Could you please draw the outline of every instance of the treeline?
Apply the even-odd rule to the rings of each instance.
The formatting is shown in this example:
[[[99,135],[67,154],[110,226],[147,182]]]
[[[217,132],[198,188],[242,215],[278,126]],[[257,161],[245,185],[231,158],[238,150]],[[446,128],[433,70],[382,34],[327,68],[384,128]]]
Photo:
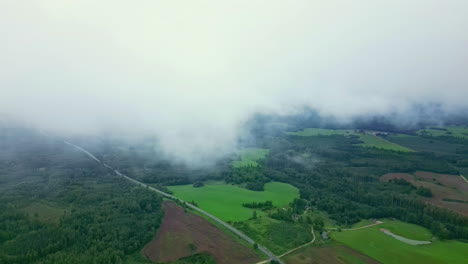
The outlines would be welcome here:
[[[274,207],[272,203],[272,201],[266,201],[264,202],[259,202],[245,203],[241,205],[244,206],[244,207],[253,209],[268,210],[272,209]]]

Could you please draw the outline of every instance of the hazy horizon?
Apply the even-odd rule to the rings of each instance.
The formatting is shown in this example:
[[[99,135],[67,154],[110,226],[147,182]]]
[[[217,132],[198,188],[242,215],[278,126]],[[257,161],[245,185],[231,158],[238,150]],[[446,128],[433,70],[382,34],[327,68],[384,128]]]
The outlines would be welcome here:
[[[442,110],[451,113],[467,109],[468,87],[468,2],[460,0],[364,1],[173,1],[169,2],[157,1],[109,1],[33,0],[29,1],[3,1],[0,5],[1,59],[0,96],[0,115],[27,123],[42,130],[65,134],[97,134],[110,131],[124,135],[156,135],[165,151],[183,160],[212,157],[234,150],[244,123],[256,113],[289,114],[299,112],[305,107],[316,109],[320,115],[346,121],[357,116],[409,112],[415,104],[439,103]]]

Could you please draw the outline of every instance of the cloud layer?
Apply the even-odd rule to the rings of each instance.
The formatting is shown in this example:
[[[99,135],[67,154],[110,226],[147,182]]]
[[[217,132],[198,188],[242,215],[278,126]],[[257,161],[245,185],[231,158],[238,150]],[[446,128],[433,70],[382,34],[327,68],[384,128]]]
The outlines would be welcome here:
[[[149,1],[34,0],[26,1],[6,1],[0,2],[0,113],[26,121],[43,129],[66,133],[95,133],[110,131],[140,135],[156,134],[166,151],[184,159],[196,156],[201,159],[231,150],[235,144],[241,124],[255,112],[291,113],[305,105],[316,109],[322,114],[344,119],[363,114],[381,114],[397,111],[405,112],[414,103],[440,102],[450,112],[467,106],[468,88],[468,2],[461,0],[433,0],[289,1]]]

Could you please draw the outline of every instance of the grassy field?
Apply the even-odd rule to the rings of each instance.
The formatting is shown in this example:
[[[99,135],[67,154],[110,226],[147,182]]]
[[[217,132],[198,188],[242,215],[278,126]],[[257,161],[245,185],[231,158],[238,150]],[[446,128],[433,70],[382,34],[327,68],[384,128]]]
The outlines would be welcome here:
[[[367,220],[362,220],[359,222],[351,226],[350,228],[357,228],[373,224],[375,224],[375,222],[370,220],[365,219]]]
[[[398,151],[409,152],[414,151],[410,149],[399,145],[381,138],[373,135],[366,135],[356,134],[364,143],[358,144],[364,147],[374,147],[378,148],[383,149]]]
[[[249,167],[247,166],[255,167],[259,165],[257,161],[264,159],[268,155],[269,151],[268,149],[254,148],[248,148],[241,150],[239,154],[241,160],[233,161],[232,163],[233,167]]]
[[[357,145],[365,147],[373,147],[383,149],[408,152],[412,151],[411,149],[404,147],[371,134],[364,134],[358,133],[352,130],[334,129],[309,128],[308,128],[301,131],[295,132],[287,132],[288,135],[303,136],[321,136],[319,135],[325,136],[338,135],[349,136],[351,135],[358,136],[363,143],[357,144]]]
[[[274,206],[282,206],[286,205],[299,197],[299,190],[293,186],[288,184],[276,182],[265,183],[265,191],[253,191],[229,184],[207,184],[202,187],[196,188],[191,185],[168,186],[168,189],[172,191],[176,197],[180,198],[186,201],[195,201],[199,207],[216,216],[225,221],[241,221],[246,220],[252,217],[253,210],[242,206],[243,203],[272,201]],[[262,215],[262,211],[257,211],[258,215]]]
[[[450,136],[463,138],[468,139],[468,128],[463,126],[450,126],[446,127],[436,127],[423,129],[418,131],[417,133],[421,135],[422,134],[428,134],[434,136]]]
[[[331,234],[332,238],[358,251],[384,263],[396,263],[400,264],[411,263],[467,263],[468,259],[468,243],[453,241],[436,241],[429,245],[425,245],[415,246],[404,243],[394,238],[383,233],[379,228],[384,228],[389,230],[398,235],[417,240],[428,240],[431,236],[430,232],[422,227],[394,220],[382,220],[386,223],[380,225],[353,231],[334,232]]]

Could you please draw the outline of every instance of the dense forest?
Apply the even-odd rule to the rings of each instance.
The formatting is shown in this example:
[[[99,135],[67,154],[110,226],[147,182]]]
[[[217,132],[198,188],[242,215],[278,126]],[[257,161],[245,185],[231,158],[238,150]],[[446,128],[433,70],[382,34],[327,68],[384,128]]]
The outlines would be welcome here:
[[[83,155],[66,146],[63,142],[51,140],[45,137],[31,133],[21,134],[25,131],[14,130],[2,132],[0,140],[0,181],[0,263],[124,263],[131,258],[143,262],[147,262],[139,255],[140,250],[154,235],[162,219],[161,198],[153,192],[138,188],[119,178]]]

